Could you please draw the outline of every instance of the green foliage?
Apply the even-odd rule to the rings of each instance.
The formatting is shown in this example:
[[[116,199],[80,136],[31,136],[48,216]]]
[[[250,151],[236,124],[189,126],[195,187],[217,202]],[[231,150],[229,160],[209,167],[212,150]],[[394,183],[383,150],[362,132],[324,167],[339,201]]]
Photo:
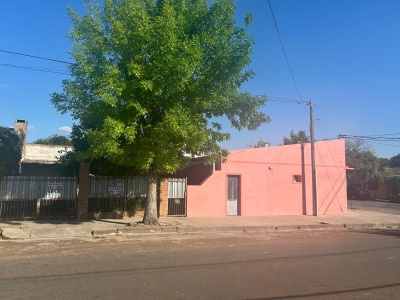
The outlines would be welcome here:
[[[379,164],[379,166],[381,169],[389,167],[389,159],[385,158],[378,158]]]
[[[13,129],[5,127],[0,127],[0,158],[1,156],[0,165],[0,176],[12,176],[19,175],[19,166],[22,155],[22,140],[19,136],[14,133]]]
[[[79,172],[79,162],[76,157],[76,153],[74,151],[70,151],[66,148],[64,149],[57,152],[59,152],[59,156],[57,156],[57,162],[56,162],[58,165],[62,175],[68,177],[73,177],[78,176]]]
[[[47,138],[42,139],[38,139],[32,143],[38,144],[53,145],[57,145],[72,146],[72,142],[68,137],[60,135],[54,134],[56,135],[52,135]]]
[[[209,125],[209,118],[227,116],[234,128],[254,130],[264,123],[269,122],[269,118],[258,109],[266,104],[266,98],[238,92],[242,84],[252,78],[253,72],[247,69],[254,40],[245,32],[251,21],[251,16],[246,17],[244,29],[237,26],[234,19],[235,7],[232,0],[215,1],[208,5],[206,0],[105,0],[103,8],[87,0],[88,15],[81,17],[71,8],[69,12],[75,27],[69,32],[73,47],[70,54],[75,61],[70,68],[73,79],[63,81],[63,92],[52,94],[52,102],[61,113],[69,113],[80,123],[73,127],[72,138],[77,155],[76,160],[89,160],[104,173],[114,171],[150,174],[171,173],[186,165],[189,160],[185,153],[208,156],[209,162],[228,157],[228,151],[220,147],[219,143],[230,138],[229,134],[222,131],[221,125],[216,123]]]
[[[250,145],[249,144],[249,148],[263,148],[268,146],[271,144],[268,142],[263,141],[265,140],[260,139],[256,144]]]
[[[380,161],[376,155],[372,152],[370,145],[361,140],[346,140],[345,145],[346,165],[356,170],[348,172],[348,175],[359,180],[365,184],[370,180],[382,179],[383,173],[380,167]]]
[[[390,173],[393,173],[391,174],[386,177],[388,182],[390,183],[391,192],[390,194],[390,198],[391,202],[400,202],[400,170],[394,170]]]
[[[81,159],[79,154],[84,152],[91,146],[87,139],[84,135],[82,129],[78,126],[74,124],[73,129],[71,136],[71,140],[74,147],[73,151],[68,150],[67,148],[59,151],[59,155],[57,161],[63,175],[64,176],[78,176],[79,172],[79,166],[82,159]],[[115,176],[131,175],[133,174],[138,175],[141,173],[139,171],[135,172],[131,168],[123,166],[119,166],[116,169],[114,164],[108,160],[104,158],[89,158],[85,160],[90,163],[91,173],[96,174]]]
[[[283,139],[283,145],[297,144],[300,143],[306,143],[310,142],[310,140],[305,131],[302,130],[298,131],[298,133],[297,134],[292,131],[294,130],[291,130],[290,135],[290,137],[286,137],[286,135]]]
[[[105,0],[102,8],[89,0],[85,3],[89,13],[81,18],[72,8],[69,12],[75,27],[69,32],[73,48],[70,53],[75,62],[69,67],[73,79],[63,81],[63,91],[52,95],[51,101],[61,113],[69,113],[79,123],[73,127],[72,138],[77,155],[71,159],[88,160],[97,167],[102,174],[113,172],[139,174],[146,174],[148,179],[147,199],[144,223],[157,223],[156,198],[156,178],[159,174],[172,173],[189,163],[189,158],[184,154],[205,155],[210,162],[226,158],[229,152],[218,144],[230,138],[219,123],[209,123],[210,118],[225,116],[234,128],[254,130],[264,123],[269,122],[269,118],[258,109],[266,104],[266,98],[239,92],[241,85],[255,75],[248,68],[253,41],[246,31],[251,21],[250,15],[246,17],[244,29],[237,26],[234,19],[235,7],[232,0],[220,0],[210,3],[206,0]]]
[[[393,168],[396,167],[400,167],[400,154],[394,156],[389,159],[388,166]]]

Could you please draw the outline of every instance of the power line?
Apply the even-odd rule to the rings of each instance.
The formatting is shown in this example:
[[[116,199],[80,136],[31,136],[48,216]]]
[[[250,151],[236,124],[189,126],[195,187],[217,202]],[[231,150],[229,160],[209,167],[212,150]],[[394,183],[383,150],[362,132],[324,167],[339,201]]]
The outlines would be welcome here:
[[[62,63],[67,64],[73,64],[70,62],[64,61],[50,58],[42,57],[29,54],[27,54],[16,52],[5,50],[0,49],[0,52],[16,55],[24,56],[38,59],[50,61]]]
[[[272,99],[268,97],[267,96],[268,101],[275,102],[287,103],[296,104],[305,104],[305,102],[303,101],[296,100],[292,100],[286,99],[288,100],[282,99]]]
[[[385,123],[375,121],[350,115],[346,113],[341,112],[331,109],[323,107],[319,105],[314,105],[314,107],[320,108],[339,114],[343,115],[350,118],[357,119],[369,122],[383,125],[396,128],[400,128],[400,126],[397,126]],[[268,101],[275,102],[287,103],[296,104],[308,104],[308,102],[287,98],[278,97],[272,96],[266,96],[268,100]],[[381,134],[384,135],[400,135],[400,133],[391,133],[389,134]],[[375,136],[379,136],[381,135],[377,135]],[[375,135],[370,135],[373,136]]]
[[[354,137],[344,136],[344,138],[347,138],[357,140],[364,141],[368,141],[368,143],[372,144],[376,144],[381,145],[393,147],[400,148],[400,145],[396,145],[384,143],[378,142],[375,140],[370,140]]]
[[[385,123],[375,121],[355,116],[345,113],[332,109],[320,106],[321,105],[315,105],[314,103],[314,109],[315,107],[327,110],[350,118],[357,119],[369,122],[383,125],[391,127],[400,128],[400,126],[397,126]],[[308,102],[307,101],[303,101],[287,98],[278,97],[270,96],[266,96],[268,100],[268,101],[279,102],[287,103],[300,104],[308,104]],[[392,133],[390,134],[382,134],[385,135],[400,135],[400,133]]]
[[[319,105],[315,105],[319,108],[320,108],[334,112],[338,114],[340,114],[348,117],[365,121],[372,123],[380,124],[383,125],[396,128],[400,128],[400,126],[397,126],[384,123],[370,120],[363,118],[353,116],[346,113],[344,113],[331,109],[322,107]]]
[[[276,31],[278,36],[283,53],[287,63],[289,69],[291,74],[292,79],[294,83],[296,89],[299,96],[300,100],[302,100],[302,98],[299,90],[295,80],[294,75],[292,71],[291,67],[286,54],[283,44],[278,27],[275,17],[270,0],[268,0],[269,5],[270,9],[273,19],[275,26]]]
[[[279,40],[282,50],[292,78],[294,84],[300,99],[302,100],[301,94],[300,93],[293,73],[283,45],[279,30],[270,0],[268,0],[269,6],[271,12],[275,27]],[[288,99],[271,97],[266,97],[269,98],[275,98],[275,100],[273,99],[268,99],[271,101],[282,102],[298,104],[303,103],[309,103],[307,102],[300,102],[292,99]],[[381,124],[388,126],[400,128],[400,126],[395,126],[379,122],[368,120],[361,118],[357,118],[363,120],[370,122]],[[356,118],[358,117],[356,117],[336,111],[333,112],[335,112],[349,117]],[[323,108],[323,107],[318,106],[318,107]]]
[[[369,135],[372,137],[387,136],[394,135],[400,135],[400,133],[387,133],[389,134],[385,134],[373,135]]]
[[[29,66],[25,66],[9,64],[4,64],[0,63],[0,66],[7,67],[17,68],[22,69],[28,70],[45,72],[50,73],[66,75],[71,75],[71,74],[65,71],[52,69],[42,68],[35,67]]]
[[[344,135],[342,134],[338,136],[341,137],[348,139],[352,139],[362,141],[366,141],[371,144],[375,144],[392,147],[400,148],[400,145],[384,143],[381,142],[385,142],[396,143],[400,142],[400,138],[393,138],[381,136],[364,136],[348,135]]]
[[[271,98],[279,100],[287,100],[295,102],[299,102],[300,100],[293,99],[280,97],[270,96],[266,95],[267,98]]]
[[[343,138],[347,138],[364,140],[373,141],[378,141],[395,142],[400,141],[400,137],[393,137],[377,136],[373,136],[355,135],[348,135],[340,134],[339,136]]]
[[[381,143],[373,141],[368,141],[370,142],[368,143],[381,145],[393,147],[400,148],[400,145],[395,145],[391,144]]]

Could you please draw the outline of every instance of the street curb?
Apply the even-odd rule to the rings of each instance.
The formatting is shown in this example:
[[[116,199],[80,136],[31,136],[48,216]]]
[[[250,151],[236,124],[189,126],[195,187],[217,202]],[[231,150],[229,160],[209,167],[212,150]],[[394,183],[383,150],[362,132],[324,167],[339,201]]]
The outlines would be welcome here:
[[[400,223],[368,223],[366,224],[352,224],[346,225],[346,228],[349,229],[392,229],[400,228]]]
[[[315,224],[293,225],[285,225],[275,226],[271,225],[261,226],[237,226],[215,227],[196,227],[192,226],[184,227],[175,226],[167,227],[128,228],[117,230],[100,230],[94,231],[94,235],[109,235],[114,234],[118,235],[135,234],[146,234],[169,233],[207,233],[230,232],[267,232],[298,231],[305,230],[312,231],[335,230],[344,230],[349,229],[353,230],[360,229],[395,229],[400,228],[400,223],[385,223],[383,224],[366,223],[362,224]]]
[[[154,234],[173,233],[177,234],[206,233],[240,232],[245,233],[258,232],[273,233],[271,232],[308,231],[349,230],[389,229],[396,229],[400,228],[400,223],[391,222],[387,223],[366,223],[320,224],[284,225],[239,226],[219,226],[215,227],[201,226],[172,225],[162,226],[136,226],[117,227],[113,229],[103,229],[94,227],[90,228],[77,228],[73,230],[70,228],[60,228],[54,229],[49,232],[49,228],[4,228],[4,235],[8,238],[3,241],[18,240],[50,239],[71,238],[85,238],[105,236],[123,236],[141,234],[151,235]]]

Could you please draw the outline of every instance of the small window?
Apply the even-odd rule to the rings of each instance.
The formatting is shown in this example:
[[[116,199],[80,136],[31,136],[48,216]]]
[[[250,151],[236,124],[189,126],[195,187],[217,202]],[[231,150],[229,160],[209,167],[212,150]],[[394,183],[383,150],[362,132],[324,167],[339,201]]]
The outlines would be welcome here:
[[[302,176],[300,175],[293,175],[293,183],[301,183],[302,181]]]

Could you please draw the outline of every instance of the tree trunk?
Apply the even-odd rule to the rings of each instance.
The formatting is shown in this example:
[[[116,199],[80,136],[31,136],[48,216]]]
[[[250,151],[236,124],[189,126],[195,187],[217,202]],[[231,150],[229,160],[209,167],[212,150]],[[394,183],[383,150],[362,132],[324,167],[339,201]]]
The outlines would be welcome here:
[[[367,187],[368,180],[364,180],[366,181],[362,182],[362,190],[364,190],[365,191]]]
[[[158,223],[157,201],[157,184],[158,178],[155,174],[151,174],[147,176],[147,193],[145,211],[143,222],[143,223],[148,225],[152,224],[153,225],[157,225]]]

